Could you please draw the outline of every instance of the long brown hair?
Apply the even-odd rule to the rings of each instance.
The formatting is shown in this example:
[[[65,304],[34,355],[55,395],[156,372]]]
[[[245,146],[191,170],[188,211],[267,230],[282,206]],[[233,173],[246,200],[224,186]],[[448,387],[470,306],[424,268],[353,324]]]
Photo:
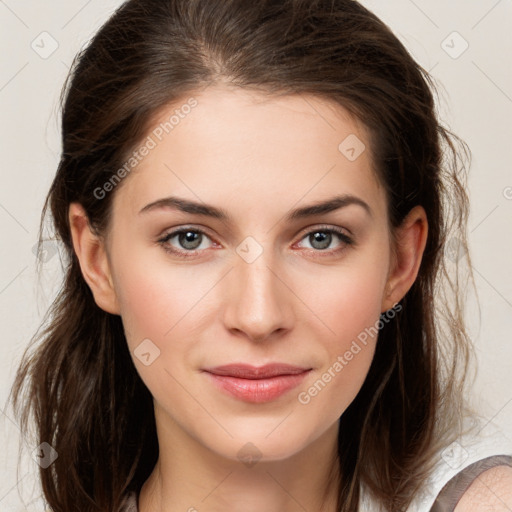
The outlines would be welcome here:
[[[138,492],[152,471],[159,455],[151,394],[140,379],[129,354],[120,317],[100,310],[83,278],[72,245],[67,211],[71,202],[81,202],[94,229],[101,235],[108,228],[114,190],[101,199],[93,192],[103,186],[145,136],[155,115],[164,107],[210,85],[222,82],[271,95],[312,94],[344,106],[369,129],[376,174],[386,187],[391,231],[397,227],[415,204],[425,207],[430,231],[417,280],[401,302],[402,311],[381,327],[374,360],[362,389],[341,418],[339,433],[339,511],[356,511],[362,484],[387,510],[404,511],[431,472],[437,450],[451,441],[459,428],[463,405],[463,379],[471,349],[463,322],[463,285],[469,271],[466,237],[468,202],[465,190],[465,158],[470,154],[466,145],[439,122],[436,112],[434,79],[414,60],[387,25],[354,0],[131,0],[123,4],[75,59],[62,95],[62,156],[42,213],[41,227],[49,208],[56,233],[65,251],[65,281],[40,330],[23,356],[12,391],[14,409],[25,432],[32,417],[36,424],[38,443],[47,442],[58,452],[58,459],[39,473],[45,498],[54,512],[117,512],[124,495],[131,490]]]

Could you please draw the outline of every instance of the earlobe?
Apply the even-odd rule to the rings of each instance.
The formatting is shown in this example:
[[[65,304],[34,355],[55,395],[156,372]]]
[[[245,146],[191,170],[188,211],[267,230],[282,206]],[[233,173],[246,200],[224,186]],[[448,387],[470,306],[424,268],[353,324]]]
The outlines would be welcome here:
[[[71,203],[68,211],[69,221],[74,250],[79,262],[83,277],[92,291],[96,304],[105,311],[114,314],[119,314],[119,308],[115,291],[104,241],[97,236],[92,230],[89,223],[87,215],[82,206],[78,203]]]
[[[396,242],[393,253],[392,263],[386,284],[381,308],[382,312],[386,311],[402,299],[411,287],[416,279],[421,263],[426,243],[428,232],[428,223],[424,207],[417,206],[411,210],[397,230],[396,237]]]

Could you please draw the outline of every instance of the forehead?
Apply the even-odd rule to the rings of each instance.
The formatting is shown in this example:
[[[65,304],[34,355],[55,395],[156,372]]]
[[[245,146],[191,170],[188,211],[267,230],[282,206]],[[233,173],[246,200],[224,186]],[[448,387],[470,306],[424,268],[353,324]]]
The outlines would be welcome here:
[[[167,106],[154,116],[145,140],[150,149],[125,179],[114,201],[137,213],[145,204],[171,194],[220,205],[224,208],[237,198],[245,197],[245,208],[261,208],[280,203],[284,207],[297,203],[302,197],[306,203],[336,193],[345,193],[365,196],[365,201],[375,203],[383,200],[383,191],[374,172],[369,135],[363,124],[353,117],[342,106],[312,95],[270,96],[262,93],[231,87],[212,87]]]

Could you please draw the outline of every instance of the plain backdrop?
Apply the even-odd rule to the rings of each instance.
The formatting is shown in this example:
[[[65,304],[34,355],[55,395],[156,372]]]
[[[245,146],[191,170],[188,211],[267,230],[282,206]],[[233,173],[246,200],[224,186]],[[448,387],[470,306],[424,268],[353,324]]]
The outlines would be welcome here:
[[[470,247],[480,303],[480,311],[471,300],[467,319],[476,348],[479,369],[470,398],[486,420],[498,424],[508,438],[512,438],[512,240],[512,121],[512,2],[508,0],[380,0],[363,0],[362,4],[372,10],[387,23],[419,63],[435,77],[440,93],[439,109],[443,123],[468,143],[473,157],[469,181],[471,208],[469,224]],[[20,434],[10,409],[3,410],[21,354],[35,332],[61,280],[59,257],[49,249],[40,282],[37,277],[34,251],[43,201],[56,169],[60,148],[58,103],[61,89],[73,57],[121,2],[117,0],[54,0],[47,2],[32,0],[0,0],[1,39],[0,96],[1,113],[0,154],[0,305],[2,334],[0,355],[0,510],[10,512],[42,510],[38,502],[37,466],[29,453],[37,447],[25,444],[23,463],[17,472]],[[25,499],[24,505],[18,494],[17,481]]]

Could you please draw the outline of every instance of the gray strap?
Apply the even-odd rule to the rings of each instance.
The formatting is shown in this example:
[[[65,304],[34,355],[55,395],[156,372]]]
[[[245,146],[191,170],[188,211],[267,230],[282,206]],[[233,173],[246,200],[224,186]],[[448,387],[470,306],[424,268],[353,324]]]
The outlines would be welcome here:
[[[453,512],[457,504],[467,490],[480,474],[496,466],[512,466],[512,456],[500,455],[498,456],[493,456],[482,459],[468,466],[456,475],[442,488],[429,512]]]

